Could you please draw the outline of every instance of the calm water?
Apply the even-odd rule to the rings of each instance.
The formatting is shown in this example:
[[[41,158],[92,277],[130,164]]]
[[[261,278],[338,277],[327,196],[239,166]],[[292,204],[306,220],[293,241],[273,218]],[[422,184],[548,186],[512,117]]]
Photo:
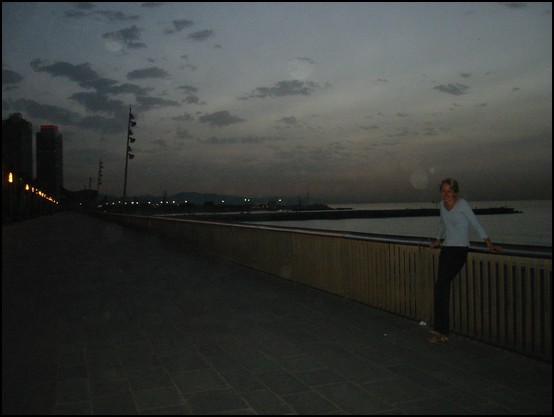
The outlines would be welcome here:
[[[492,215],[478,215],[479,220],[493,241],[499,244],[503,243],[525,245],[552,246],[552,200],[541,200],[539,201],[508,201],[470,202],[472,208],[510,207],[523,212],[516,214]],[[263,222],[263,224],[331,230],[381,234],[426,237],[435,238],[438,227],[439,217],[409,217],[407,218],[360,219],[292,221]],[[353,204],[329,205],[333,208],[374,209],[434,208],[438,206],[432,203],[396,203],[392,204]],[[470,237],[472,241],[480,241],[478,234],[472,229]]]

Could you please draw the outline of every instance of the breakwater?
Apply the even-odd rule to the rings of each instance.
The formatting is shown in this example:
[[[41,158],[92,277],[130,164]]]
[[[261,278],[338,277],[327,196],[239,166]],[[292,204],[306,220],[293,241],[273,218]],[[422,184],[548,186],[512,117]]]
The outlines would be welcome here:
[[[198,220],[240,222],[279,221],[312,220],[330,220],[364,218],[382,218],[405,217],[424,217],[439,216],[440,212],[438,208],[421,208],[419,209],[365,210],[337,209],[313,210],[314,211],[300,210],[259,211],[248,211],[228,213],[227,212],[211,213],[199,213],[184,214],[176,217],[180,218]],[[496,207],[494,208],[484,208],[474,209],[475,214],[480,215],[515,214],[520,212],[513,208],[505,207]]]

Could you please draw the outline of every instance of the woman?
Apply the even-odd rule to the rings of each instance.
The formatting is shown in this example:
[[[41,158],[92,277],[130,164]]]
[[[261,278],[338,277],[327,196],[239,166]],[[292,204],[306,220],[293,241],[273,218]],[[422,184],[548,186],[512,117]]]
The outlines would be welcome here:
[[[434,287],[434,329],[430,333],[428,341],[432,343],[447,341],[449,332],[449,309],[451,282],[465,264],[467,260],[469,241],[469,225],[473,226],[491,251],[498,252],[502,249],[494,245],[481,225],[466,200],[458,197],[459,187],[457,181],[451,178],[447,178],[440,183],[440,191],[442,200],[440,204],[440,224],[437,239],[431,243],[431,248],[441,247],[439,262],[438,278]]]

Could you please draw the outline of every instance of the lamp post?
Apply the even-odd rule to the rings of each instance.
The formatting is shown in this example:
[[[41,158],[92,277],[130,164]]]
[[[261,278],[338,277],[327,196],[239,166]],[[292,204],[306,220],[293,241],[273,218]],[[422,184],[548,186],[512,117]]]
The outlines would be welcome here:
[[[98,168],[97,185],[97,194],[99,199],[99,195],[100,185],[102,185],[102,181],[101,179],[103,175],[102,171],[103,167],[102,161],[100,159],[99,162]]]
[[[132,136],[133,132],[130,128],[136,126],[136,122],[134,121],[134,117],[131,111],[131,107],[130,106],[128,122],[127,137],[126,155],[125,166],[124,184],[123,197],[123,201],[126,202],[127,188],[127,181],[128,163],[129,159],[134,159],[134,154],[131,153],[132,149],[129,144],[134,143],[136,139]]]

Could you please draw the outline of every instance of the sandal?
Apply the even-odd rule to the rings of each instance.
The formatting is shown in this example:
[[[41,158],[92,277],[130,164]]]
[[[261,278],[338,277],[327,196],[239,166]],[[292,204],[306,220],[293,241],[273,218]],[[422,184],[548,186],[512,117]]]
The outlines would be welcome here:
[[[428,342],[430,343],[445,342],[448,340],[448,336],[445,335],[437,331],[431,330],[428,338]]]

